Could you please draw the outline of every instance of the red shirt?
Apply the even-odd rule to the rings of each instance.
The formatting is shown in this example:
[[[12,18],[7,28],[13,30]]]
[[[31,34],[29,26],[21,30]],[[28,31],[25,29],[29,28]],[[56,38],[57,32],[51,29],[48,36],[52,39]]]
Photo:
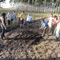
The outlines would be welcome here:
[[[56,20],[54,18],[53,25],[56,26],[57,25]]]

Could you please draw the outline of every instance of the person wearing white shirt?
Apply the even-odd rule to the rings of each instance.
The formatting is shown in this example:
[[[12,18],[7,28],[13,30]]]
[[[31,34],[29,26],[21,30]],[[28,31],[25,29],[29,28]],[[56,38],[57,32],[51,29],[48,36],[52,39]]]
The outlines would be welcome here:
[[[28,13],[27,20],[26,19],[27,23],[27,27],[29,27],[29,23],[31,22],[32,16],[31,17]]]
[[[51,32],[53,20],[54,20],[53,15],[52,13],[50,16],[48,26],[49,24],[49,32]]]

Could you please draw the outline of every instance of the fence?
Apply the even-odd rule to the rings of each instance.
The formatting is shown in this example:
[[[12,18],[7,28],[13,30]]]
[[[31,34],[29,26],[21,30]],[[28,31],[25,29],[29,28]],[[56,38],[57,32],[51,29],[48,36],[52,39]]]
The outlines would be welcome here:
[[[53,6],[47,6],[49,5],[45,6],[47,5],[36,6],[27,4],[24,4],[20,3],[19,5],[17,4],[18,7],[16,8],[19,10],[29,11],[38,12],[60,12],[60,7],[56,6],[57,7]]]

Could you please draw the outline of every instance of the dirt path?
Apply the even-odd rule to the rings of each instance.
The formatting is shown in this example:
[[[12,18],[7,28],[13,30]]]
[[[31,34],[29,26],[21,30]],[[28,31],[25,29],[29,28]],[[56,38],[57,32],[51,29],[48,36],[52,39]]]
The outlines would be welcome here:
[[[1,43],[0,41],[0,58],[6,60],[18,60],[22,59],[25,60],[23,59],[28,60],[26,59],[30,60],[35,59],[33,60],[37,59],[35,60],[39,59],[43,59],[41,60],[46,59],[47,60],[48,59],[53,60],[50,58],[53,58],[60,57],[60,41],[55,41],[55,36],[53,36],[50,34],[47,35],[47,34],[43,37],[42,38],[41,32],[42,31],[38,30],[41,24],[39,19],[38,21],[36,21],[32,23],[31,23],[29,28],[24,27],[22,28],[18,27],[15,29],[11,31],[6,33],[5,36],[9,37],[7,39],[3,38],[6,39],[2,42],[0,39]],[[29,59],[30,58],[32,59]]]

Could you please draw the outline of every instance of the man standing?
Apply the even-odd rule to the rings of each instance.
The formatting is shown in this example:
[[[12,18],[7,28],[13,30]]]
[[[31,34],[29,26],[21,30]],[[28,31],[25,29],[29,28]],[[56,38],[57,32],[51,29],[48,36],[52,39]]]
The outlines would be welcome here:
[[[48,27],[49,25],[49,34],[51,32],[52,28],[53,18],[54,20],[53,15],[54,14],[51,14],[49,20]]]
[[[8,11],[7,17],[8,25],[10,25],[11,17],[9,12]]]
[[[3,37],[6,37],[4,35],[6,28],[5,24],[5,20],[3,19],[5,19],[5,15],[3,13],[0,17],[1,25],[2,31],[1,35],[1,39],[3,42]]]
[[[24,23],[24,10],[20,15],[20,20],[21,18],[20,23],[20,27],[22,27]]]
[[[14,20],[13,23],[17,22],[16,21],[16,13],[17,12],[13,11],[13,16]]]

